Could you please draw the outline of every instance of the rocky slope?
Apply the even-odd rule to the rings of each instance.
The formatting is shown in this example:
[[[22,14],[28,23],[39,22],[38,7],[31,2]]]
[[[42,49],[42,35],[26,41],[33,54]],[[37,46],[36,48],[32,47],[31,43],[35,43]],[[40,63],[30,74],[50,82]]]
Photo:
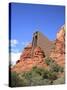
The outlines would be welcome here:
[[[31,69],[33,68],[31,67],[36,67],[34,66],[41,67],[46,67],[47,66],[44,62],[44,60],[43,60],[45,56],[43,51],[42,51],[40,47],[37,47],[34,49],[33,56],[31,56],[32,45],[30,44],[26,47],[25,47],[23,52],[22,53],[20,57],[20,60],[17,61],[16,64],[12,69],[12,71],[14,71],[19,72],[19,73],[23,71],[27,71]]]
[[[61,66],[64,66],[65,62],[65,26],[62,26],[56,36],[55,45],[53,49],[52,50],[50,57],[54,59],[57,63],[58,64]]]
[[[47,65],[44,60],[46,56],[45,55],[45,54],[41,48],[37,46],[34,50],[32,55],[32,44],[29,44],[28,46],[24,48],[24,50],[21,54],[20,59],[15,63],[17,64],[10,69],[13,71],[15,71],[21,73],[19,72],[28,71],[31,69],[33,69],[31,68],[35,66],[39,67],[43,67],[43,68],[47,67]],[[61,28],[57,34],[53,49],[52,49],[50,57],[54,60],[57,61],[55,62],[61,66],[64,66],[65,62],[64,59],[65,61],[65,26],[61,27]]]

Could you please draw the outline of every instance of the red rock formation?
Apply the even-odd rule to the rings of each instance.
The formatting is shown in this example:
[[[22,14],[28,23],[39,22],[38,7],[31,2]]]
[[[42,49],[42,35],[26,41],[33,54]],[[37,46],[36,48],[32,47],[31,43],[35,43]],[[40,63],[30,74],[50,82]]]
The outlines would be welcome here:
[[[21,54],[20,59],[17,61],[15,66],[13,66],[11,70],[14,71],[18,72],[19,73],[25,71],[30,71],[28,70],[33,69],[31,68],[35,66],[39,67],[43,67],[43,68],[47,67],[47,66],[44,61],[45,57],[45,55],[42,49],[39,47],[38,46],[34,48],[36,49],[34,49],[32,54],[32,44],[29,44],[28,46],[24,48],[24,50]],[[65,62],[64,59],[65,61],[65,30],[63,26],[57,34],[57,37],[55,42],[55,46],[53,50],[52,48],[52,51],[50,57],[54,59],[52,60],[55,60],[57,64],[61,65],[59,66],[64,66]]]
[[[57,63],[58,64],[61,66],[64,66],[65,62],[65,27],[64,26],[62,27],[61,28],[57,34],[55,44],[55,46],[51,53],[50,57],[54,59]]]
[[[33,56],[31,55],[32,45],[27,45],[29,46],[25,47],[23,52],[20,57],[20,60],[17,61],[16,64],[12,69],[12,71],[14,71],[19,72],[19,73],[23,71],[27,71],[31,69],[33,69],[31,68],[35,66],[40,67],[46,67],[47,66],[44,62],[44,60],[43,60],[45,56],[43,51],[42,51],[40,47],[37,47],[34,49]]]
[[[32,46],[30,43],[28,46],[24,48],[24,50],[21,55],[20,58],[20,60],[24,59],[25,61],[25,58],[31,58],[31,54]]]

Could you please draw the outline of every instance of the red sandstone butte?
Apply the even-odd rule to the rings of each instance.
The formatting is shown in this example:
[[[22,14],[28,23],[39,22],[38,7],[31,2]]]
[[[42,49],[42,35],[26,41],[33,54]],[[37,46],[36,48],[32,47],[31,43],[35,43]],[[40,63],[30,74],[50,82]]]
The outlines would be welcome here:
[[[44,60],[45,56],[43,51],[42,51],[40,47],[37,47],[34,49],[33,56],[31,54],[32,49],[32,45],[28,45],[28,46],[24,48],[24,50],[21,55],[20,57],[20,61],[19,59],[16,64],[12,69],[12,71],[15,71],[20,73],[20,72],[24,71],[28,71],[32,69],[32,67],[36,66],[39,67],[46,67],[47,66],[44,62]]]
[[[64,66],[65,62],[65,26],[62,26],[56,36],[55,46],[51,53],[50,57],[54,59],[58,65],[59,64],[60,66]]]
[[[41,67],[45,68],[46,67],[47,68],[48,67],[45,62],[44,59],[45,61],[46,54],[45,53],[47,52],[44,53],[45,50],[42,50],[41,47],[36,46],[33,50],[32,47],[33,47],[31,43],[26,47],[25,47],[23,51],[20,56],[20,58],[16,63],[11,69],[11,71],[15,71],[19,73],[21,72],[28,71],[32,69],[32,67],[37,66],[37,67]],[[53,46],[55,47],[53,48],[52,49],[52,50],[50,54],[50,56],[54,61],[55,59],[55,62],[61,66],[65,67],[64,66],[65,62],[65,26],[61,27],[59,31],[56,35],[56,40],[53,42],[55,42]],[[44,41],[43,43],[45,43]]]

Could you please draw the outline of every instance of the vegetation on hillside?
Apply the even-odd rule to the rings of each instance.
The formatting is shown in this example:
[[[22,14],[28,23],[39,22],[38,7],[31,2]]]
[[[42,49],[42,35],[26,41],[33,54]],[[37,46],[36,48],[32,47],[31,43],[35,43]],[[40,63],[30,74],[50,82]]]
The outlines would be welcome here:
[[[64,77],[60,76],[59,78],[59,73],[62,73],[60,74],[64,73],[64,68],[59,66],[59,65],[54,62],[55,61],[50,58],[46,58],[45,61],[48,66],[49,64],[49,69],[44,68],[40,68],[36,67],[36,66],[32,68],[32,70],[25,72],[20,73],[18,74],[15,72],[11,72],[11,87],[16,87],[25,86],[29,86],[44,85],[49,85],[60,84],[64,84],[65,82],[65,81]]]

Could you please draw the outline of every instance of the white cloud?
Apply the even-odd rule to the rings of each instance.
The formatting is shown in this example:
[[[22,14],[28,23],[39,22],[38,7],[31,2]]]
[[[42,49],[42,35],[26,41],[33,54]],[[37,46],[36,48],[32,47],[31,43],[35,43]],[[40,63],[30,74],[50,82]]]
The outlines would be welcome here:
[[[20,59],[20,54],[22,53],[18,52],[18,53],[11,52],[11,62],[13,66],[16,62],[16,61]]]
[[[11,48],[11,52],[18,53],[20,51],[19,48]]]
[[[15,40],[11,40],[11,46],[14,47],[19,43],[18,40],[14,39]]]
[[[16,64],[16,61],[20,59],[21,52],[19,52],[18,48],[15,48],[17,44],[19,44],[18,40],[14,39],[12,40],[11,41],[11,48],[12,46],[11,51],[11,60],[10,58],[11,62],[12,65]],[[23,48],[22,49],[30,43],[28,42],[21,42],[23,43],[19,43],[21,44]]]
[[[27,46],[30,42],[22,42],[23,47],[24,46]]]

